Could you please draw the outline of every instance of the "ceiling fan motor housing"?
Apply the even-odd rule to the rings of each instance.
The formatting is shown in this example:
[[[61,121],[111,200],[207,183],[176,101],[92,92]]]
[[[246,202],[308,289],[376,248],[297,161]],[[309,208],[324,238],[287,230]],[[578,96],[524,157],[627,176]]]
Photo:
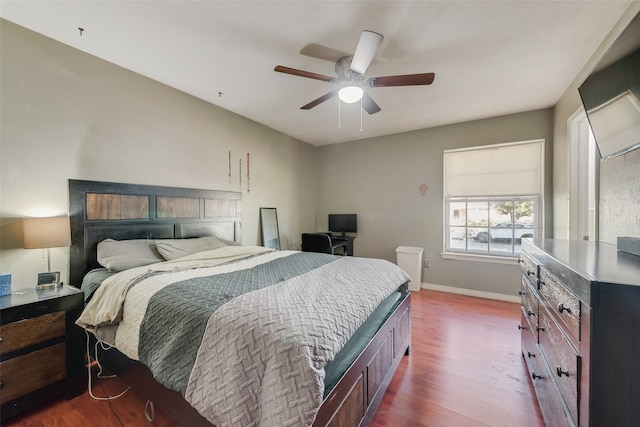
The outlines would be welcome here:
[[[364,76],[350,69],[353,57],[354,56],[345,56],[337,61],[335,67],[335,71],[338,78],[338,82],[342,83],[349,82],[359,83],[363,81]]]

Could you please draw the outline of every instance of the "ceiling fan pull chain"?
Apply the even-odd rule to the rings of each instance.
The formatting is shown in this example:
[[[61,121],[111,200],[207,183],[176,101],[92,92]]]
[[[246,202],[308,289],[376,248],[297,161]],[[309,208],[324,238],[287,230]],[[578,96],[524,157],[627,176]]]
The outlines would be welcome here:
[[[360,98],[360,102],[361,106],[360,111],[360,132],[364,131],[363,130],[363,103],[362,98]]]
[[[338,120],[338,129],[341,130],[341,102],[339,98],[338,99],[338,111],[339,115]]]

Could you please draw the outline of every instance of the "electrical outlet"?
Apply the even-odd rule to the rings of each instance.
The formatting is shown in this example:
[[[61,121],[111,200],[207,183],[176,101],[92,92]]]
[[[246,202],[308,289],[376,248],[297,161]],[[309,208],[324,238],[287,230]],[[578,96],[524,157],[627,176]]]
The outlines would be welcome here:
[[[429,268],[430,266],[430,261],[427,259],[426,258],[423,262],[424,269],[425,268]]]

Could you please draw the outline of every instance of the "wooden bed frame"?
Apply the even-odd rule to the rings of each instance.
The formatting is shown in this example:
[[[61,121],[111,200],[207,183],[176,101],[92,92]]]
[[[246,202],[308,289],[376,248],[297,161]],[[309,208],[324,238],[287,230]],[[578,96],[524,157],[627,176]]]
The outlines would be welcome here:
[[[108,237],[118,240],[143,238],[159,239],[213,236],[241,244],[241,193],[234,192],[88,181],[69,180],[69,208],[71,227],[70,284],[79,288],[86,272],[99,266],[96,259],[96,244]],[[352,427],[369,425],[403,356],[410,353],[411,307],[410,294],[407,295],[385,322],[328,395],[320,408],[313,426]],[[100,360],[107,369],[117,374],[158,407],[185,426],[212,426],[177,392],[166,388],[154,380],[150,370],[145,366],[124,356],[114,348],[103,353]]]

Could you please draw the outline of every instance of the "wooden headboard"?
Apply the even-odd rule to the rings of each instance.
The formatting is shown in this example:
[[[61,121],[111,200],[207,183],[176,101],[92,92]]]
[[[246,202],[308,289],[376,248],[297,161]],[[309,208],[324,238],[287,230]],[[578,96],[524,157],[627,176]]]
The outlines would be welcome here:
[[[236,192],[116,183],[78,180],[69,180],[69,210],[71,230],[70,270],[69,283],[79,288],[85,273],[94,268],[100,267],[97,261],[97,244],[108,237],[116,240],[137,239],[163,239],[214,236],[225,240],[241,243],[241,192]]]

